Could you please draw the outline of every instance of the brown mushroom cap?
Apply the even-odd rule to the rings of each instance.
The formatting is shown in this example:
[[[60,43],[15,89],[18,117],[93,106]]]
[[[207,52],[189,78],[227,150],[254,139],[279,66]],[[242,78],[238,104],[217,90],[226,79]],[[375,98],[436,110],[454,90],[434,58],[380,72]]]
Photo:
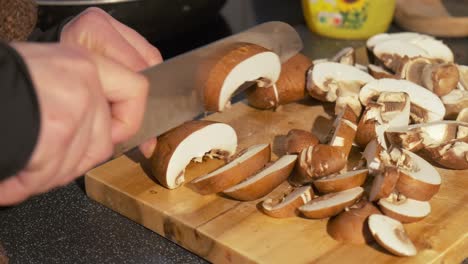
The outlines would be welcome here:
[[[206,72],[204,71],[201,78],[206,79],[204,90],[205,109],[209,111],[222,111],[229,102],[232,95],[240,86],[249,81],[255,81],[262,78],[271,83],[275,83],[279,77],[281,69],[281,63],[278,55],[258,45],[247,43],[235,43],[229,50],[219,55],[219,57],[213,58],[213,64]]]
[[[400,196],[394,193],[389,196],[390,197],[380,199],[378,203],[380,208],[384,214],[403,223],[410,223],[414,222],[419,221],[428,216],[431,211],[430,203],[426,201],[420,201]]]
[[[349,120],[343,119],[336,119],[334,126],[334,131],[328,145],[336,147],[343,153],[346,160],[347,160],[353,144],[356,134],[357,126]]]
[[[240,182],[260,170],[270,161],[271,149],[269,144],[259,144],[250,147],[242,152],[239,156],[220,168],[207,174],[194,179],[191,183],[192,188],[203,195],[220,192]]]
[[[396,186],[398,181],[399,181],[400,173],[397,167],[390,166],[386,166],[383,171],[383,172],[375,176],[369,196],[369,201],[375,201],[381,198],[388,197],[394,190]]]
[[[249,201],[258,199],[270,193],[273,189],[277,187],[288,178],[294,167],[297,155],[284,155],[276,161],[269,165],[259,172],[236,185],[233,186],[223,191],[223,193],[235,199],[243,201]]]
[[[329,193],[342,191],[356,187],[361,186],[365,181],[369,172],[368,169],[363,169],[361,170],[350,171],[348,172],[329,176],[316,180],[313,182],[315,186],[320,193]]]
[[[437,146],[432,146],[422,149],[422,152],[426,157],[430,157],[433,161],[447,168],[451,169],[460,170],[464,170],[468,169],[468,136],[457,139],[452,140]]]
[[[202,157],[211,150],[218,150],[225,153],[227,156],[231,155],[235,152],[237,145],[237,138],[236,133],[233,128],[226,124],[203,120],[201,121],[191,121],[183,124],[169,131],[158,137],[158,143],[154,152],[151,158],[152,172],[158,181],[164,186],[170,189],[178,188],[184,181],[184,173],[185,167],[189,164],[192,159]]]
[[[285,145],[286,152],[290,154],[296,154],[300,153],[303,149],[308,147],[317,145],[319,142],[318,138],[313,134],[311,132],[299,129],[291,129],[286,136]]]
[[[362,197],[364,191],[362,187],[357,187],[340,192],[327,194],[311,200],[306,204],[298,208],[301,213],[306,217],[315,219],[326,218],[337,214],[344,210],[347,207],[353,204]]]
[[[374,240],[368,226],[367,219],[371,214],[380,214],[380,211],[372,203],[362,200],[356,204],[349,207],[349,209],[342,212],[335,217],[330,219],[327,225],[327,231],[329,235],[337,241],[355,244],[363,244],[372,242]]]
[[[262,211],[266,214],[272,217],[279,218],[295,217],[298,213],[297,208],[305,204],[311,200],[314,196],[314,192],[311,186],[303,186],[295,189],[291,188],[289,193],[282,194],[280,198],[268,199],[262,202]]]
[[[300,100],[306,97],[306,71],[312,66],[312,62],[309,58],[302,54],[298,53],[283,64],[281,69],[281,73],[275,86],[271,85],[267,87],[262,87],[256,86],[246,91],[249,104],[260,109],[270,109],[277,106]]]

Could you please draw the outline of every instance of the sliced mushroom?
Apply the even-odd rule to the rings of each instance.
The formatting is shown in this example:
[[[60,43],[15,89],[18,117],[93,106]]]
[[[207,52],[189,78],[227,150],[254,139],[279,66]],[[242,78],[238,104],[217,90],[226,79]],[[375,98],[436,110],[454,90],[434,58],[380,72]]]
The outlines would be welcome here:
[[[367,177],[368,173],[368,169],[363,169],[359,170],[351,171],[345,173],[332,175],[314,181],[315,186],[320,193],[327,193],[338,192],[360,186],[364,183]]]
[[[277,54],[255,44],[243,43],[237,43],[232,45],[231,49],[219,55],[219,57],[213,58],[214,63],[207,72],[204,90],[205,108],[209,111],[222,111],[229,103],[230,98],[239,87],[247,82],[253,82],[262,79],[265,83],[275,84],[279,77],[281,70],[281,63]]]
[[[394,74],[379,66],[373,64],[369,64],[367,67],[370,74],[372,76],[376,79],[388,78],[392,78],[397,79],[399,78]]]
[[[383,33],[377,34],[369,38],[366,43],[367,48],[371,50],[378,44],[389,40],[400,40],[406,42],[410,41],[411,40],[426,37],[432,38],[434,37],[413,32],[399,32],[397,33]]]
[[[354,48],[350,47],[346,47],[339,51],[331,60],[333,62],[342,63],[340,64],[354,65],[356,60],[355,57],[355,52]]]
[[[335,217],[330,219],[327,225],[327,231],[329,235],[337,241],[355,244],[363,244],[372,242],[374,240],[369,228],[367,221],[368,217],[373,214],[380,214],[380,211],[371,203],[362,199],[358,204],[353,205],[342,212]]]
[[[311,146],[302,150],[296,164],[295,171],[290,179],[292,184],[296,185],[300,185],[311,182],[315,179],[329,175],[338,172],[346,166],[347,161],[343,153],[339,148],[327,145],[319,144],[314,146]]]
[[[369,201],[375,201],[381,198],[388,197],[394,190],[400,176],[400,173],[397,167],[390,166],[386,166],[383,171],[375,176],[369,196]]]
[[[377,137],[376,130],[376,126],[384,124],[380,114],[381,105],[373,103],[368,105],[361,118],[358,124],[355,139],[355,143],[362,148],[365,148],[369,142]]]
[[[308,147],[317,145],[319,143],[319,139],[312,133],[311,132],[299,129],[293,129],[288,132],[288,133],[286,137],[285,144],[285,148],[287,153],[290,154],[299,154],[303,149]]]
[[[241,152],[241,154],[230,162],[222,167],[212,172],[194,179],[191,183],[192,187],[198,192],[204,195],[220,192],[238,183],[257,172],[264,167],[266,163],[270,161],[271,149],[269,144],[260,144],[252,146]],[[212,136],[216,137],[217,135]]]
[[[378,203],[382,212],[386,215],[403,223],[410,223],[414,222],[419,221],[428,216],[431,211],[431,207],[429,202],[425,201],[420,201],[404,197],[403,195],[393,193],[386,198],[380,199]]]
[[[357,116],[354,112],[349,106],[345,106],[344,108],[337,112],[337,119],[344,119],[349,121],[353,123],[353,124],[357,124],[359,116]]]
[[[395,189],[400,193],[409,198],[421,201],[428,201],[438,192],[441,182],[441,177],[435,168],[429,163],[419,156],[407,150],[403,150],[404,154],[410,157],[412,164],[411,169],[403,168],[400,171],[400,175]]]
[[[268,194],[286,180],[293,170],[297,157],[297,155],[284,155],[276,161],[269,165],[259,172],[238,184],[226,189],[223,193],[235,199],[243,201],[249,201],[258,199]]]
[[[369,142],[364,150],[363,154],[362,154],[364,159],[366,160],[366,164],[370,174],[375,175],[382,173],[384,165],[381,156],[385,149],[382,146],[377,139],[374,139]]]
[[[468,90],[468,66],[462,65],[457,65],[458,67],[459,75],[460,73],[459,80],[459,89],[464,90]]]
[[[311,200],[306,204],[297,209],[306,217],[315,219],[326,218],[337,214],[344,210],[347,207],[353,204],[362,197],[364,190],[362,187],[357,187],[340,192],[327,194]]]
[[[350,121],[342,118],[336,118],[334,124],[332,136],[328,145],[336,147],[344,154],[344,158],[347,160],[353,144],[354,139],[356,134],[357,126]]]
[[[435,122],[410,125],[411,126],[393,127],[387,129],[385,133],[386,137],[391,144],[408,150],[414,152],[416,152],[424,148],[431,146],[438,146],[446,142],[457,138],[458,131],[468,130],[468,124],[463,123],[456,121],[451,121],[445,120]]]
[[[405,79],[421,86],[424,86],[422,77],[424,68],[428,65],[432,65],[434,62],[430,59],[423,57],[416,57],[406,61],[404,65],[402,66],[401,71],[396,74],[402,79]]]
[[[468,108],[468,90],[464,90],[457,89],[450,91],[450,93],[446,95],[441,97],[441,99],[446,109],[445,119],[455,119],[462,110]]]
[[[453,140],[434,147],[428,147],[422,150],[424,154],[429,157],[435,162],[447,168],[458,170],[464,170],[468,169],[468,136],[458,139]]]
[[[383,92],[403,92],[409,95],[411,102],[411,118],[418,123],[429,122],[442,120],[445,115],[445,108],[440,99],[435,94],[420,86],[411,82],[404,80],[384,79],[380,79],[368,83],[360,90],[360,99],[363,104],[366,105],[373,101]]]
[[[373,49],[373,53],[378,60],[387,68],[397,73],[402,71],[403,68],[409,59],[417,57],[429,57],[429,54],[423,49],[411,43],[397,39],[390,40],[378,43]]]
[[[172,190],[182,185],[185,180],[184,176],[185,168],[194,158],[201,158],[207,153],[213,150],[218,153],[219,158],[226,158],[234,153],[237,147],[237,137],[236,133],[232,127],[226,124],[208,121],[190,121],[165,133],[158,137],[158,144],[151,158],[152,172],[161,185]]]
[[[468,107],[465,108],[461,111],[460,112],[457,117],[456,120],[456,121],[461,122],[468,123]]]
[[[452,63],[441,63],[439,64],[434,64],[426,65],[423,69],[421,77],[422,82],[423,86],[430,90],[439,96],[443,96],[448,94],[457,87],[459,80],[459,74],[458,69],[456,65]]]
[[[338,97],[335,102],[335,114],[337,114],[341,112],[346,108],[350,108],[356,116],[360,116],[362,111],[362,106],[360,102],[358,93],[348,93],[350,94],[343,95]]]
[[[398,256],[413,256],[417,254],[417,251],[414,245],[411,241],[406,232],[402,224],[398,221],[387,216],[378,214],[371,214],[368,219],[368,224],[371,232],[378,244],[390,252]]]
[[[331,102],[335,102],[338,96],[353,93],[358,94],[361,87],[365,84],[375,79],[368,74],[352,66],[333,62],[325,62],[316,65],[308,71],[307,82],[306,86],[308,91],[311,96],[321,101]]]
[[[314,192],[311,186],[304,186],[294,189],[290,188],[290,192],[281,195],[280,199],[267,199],[262,202],[262,209],[264,213],[272,217],[279,218],[295,217],[298,213],[297,208],[305,204],[311,200],[314,196]]]
[[[276,84],[268,85],[264,87],[257,85],[246,91],[249,104],[260,109],[270,109],[281,105],[300,100],[306,97],[306,72],[312,65],[311,59],[300,53],[291,58],[282,65],[280,76]]]

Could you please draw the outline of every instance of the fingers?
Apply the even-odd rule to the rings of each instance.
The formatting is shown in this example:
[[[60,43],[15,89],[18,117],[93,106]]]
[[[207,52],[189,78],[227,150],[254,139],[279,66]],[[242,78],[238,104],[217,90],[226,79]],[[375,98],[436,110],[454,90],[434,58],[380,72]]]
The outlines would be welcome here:
[[[139,128],[143,117],[146,104],[146,99],[148,92],[148,82],[145,77],[137,73],[132,72],[120,65],[112,61],[106,59],[100,56],[93,56],[96,63],[105,98],[111,103],[112,126],[112,141],[114,144],[122,142],[132,136]]]

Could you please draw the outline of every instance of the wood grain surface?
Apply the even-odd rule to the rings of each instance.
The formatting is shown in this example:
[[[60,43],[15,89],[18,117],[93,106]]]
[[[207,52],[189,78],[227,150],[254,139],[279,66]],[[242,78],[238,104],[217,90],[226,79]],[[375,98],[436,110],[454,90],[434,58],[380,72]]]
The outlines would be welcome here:
[[[468,255],[468,194],[465,190],[468,186],[468,171],[454,171],[438,169],[442,176],[442,185],[438,194],[431,200],[432,212],[428,217],[419,222],[405,225],[409,235],[419,251],[418,256],[407,258],[396,257],[388,253],[376,244],[366,245],[349,245],[336,242],[326,232],[327,219],[319,220],[312,220],[301,218],[277,219],[266,216],[256,208],[261,200],[243,203],[218,195],[201,196],[185,186],[171,191],[160,186],[147,171],[147,163],[136,151],[111,161],[89,172],[86,176],[86,192],[91,198],[152,230],[204,258],[215,263],[405,263],[461,263]],[[255,110],[242,102],[234,104],[232,108],[222,113],[211,115],[207,119],[228,123],[236,129],[239,139],[239,150],[248,146],[261,143],[271,143],[274,158],[284,154],[283,142],[286,134],[292,128],[304,129],[315,132],[322,140],[327,133],[333,121],[329,113],[332,109],[332,105],[317,105],[310,100],[280,107],[276,112]],[[186,176],[188,180],[223,165],[219,160],[200,164],[191,164],[187,169]],[[269,195],[275,195],[286,188],[286,184],[282,184]],[[359,150],[353,150],[354,157],[359,156]]]

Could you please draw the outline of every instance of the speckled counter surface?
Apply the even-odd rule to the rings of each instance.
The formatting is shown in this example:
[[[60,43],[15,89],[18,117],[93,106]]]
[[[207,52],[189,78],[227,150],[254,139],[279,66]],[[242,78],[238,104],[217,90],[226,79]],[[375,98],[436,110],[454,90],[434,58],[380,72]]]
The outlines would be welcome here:
[[[6,251],[11,263],[168,263],[206,263],[205,261],[166,239],[106,208],[89,199],[85,194],[83,187],[82,178],[66,187],[31,199],[21,205],[10,208],[0,208],[0,264],[2,264],[1,244]],[[315,58],[331,56],[341,48],[349,45],[358,47],[363,45],[364,41],[340,41],[321,38],[310,33],[302,23],[299,2],[279,0],[257,0],[250,4],[246,1],[232,0],[228,4],[224,11],[228,23],[234,32],[238,31],[258,23],[270,20],[282,20],[294,25],[303,37],[305,45],[304,53]],[[444,40],[454,51],[457,62],[468,65],[468,38]],[[457,9],[457,14],[468,14],[468,1],[464,1],[463,9]],[[392,27],[391,32],[399,29]]]

